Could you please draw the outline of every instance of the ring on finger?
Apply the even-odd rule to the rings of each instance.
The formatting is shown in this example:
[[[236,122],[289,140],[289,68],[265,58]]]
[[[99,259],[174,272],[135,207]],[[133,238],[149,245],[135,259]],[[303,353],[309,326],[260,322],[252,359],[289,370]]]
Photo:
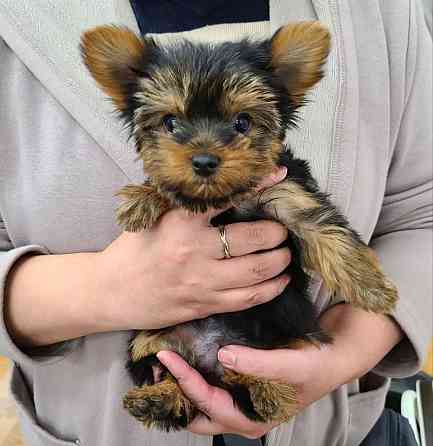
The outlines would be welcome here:
[[[225,259],[228,259],[232,257],[230,253],[230,249],[228,241],[226,235],[226,229],[225,225],[219,225],[218,228],[219,235],[223,246],[224,256]]]

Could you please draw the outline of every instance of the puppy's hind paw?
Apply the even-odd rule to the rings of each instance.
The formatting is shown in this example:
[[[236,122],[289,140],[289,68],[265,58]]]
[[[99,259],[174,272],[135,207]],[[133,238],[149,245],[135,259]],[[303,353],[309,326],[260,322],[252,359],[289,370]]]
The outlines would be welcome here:
[[[141,387],[130,390],[124,398],[123,402],[124,406],[129,412],[133,416],[142,423],[145,428],[156,428],[163,431],[174,431],[183,429],[194,419],[197,414],[197,410],[187,398],[183,394],[176,382],[165,380],[155,385],[145,385]]]

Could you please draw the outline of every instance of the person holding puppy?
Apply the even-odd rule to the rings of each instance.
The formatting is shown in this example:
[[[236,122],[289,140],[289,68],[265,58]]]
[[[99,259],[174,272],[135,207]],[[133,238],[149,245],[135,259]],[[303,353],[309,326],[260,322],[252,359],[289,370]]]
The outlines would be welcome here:
[[[0,2],[1,55],[0,78],[2,152],[4,156],[0,168],[1,256],[3,317],[0,351],[16,363],[11,387],[19,409],[28,445],[90,444],[94,445],[143,444],[209,445],[211,434],[232,433],[254,438],[267,434],[267,445],[359,445],[381,414],[389,376],[404,376],[417,371],[429,338],[431,320],[430,259],[431,231],[431,152],[431,102],[425,93],[431,86],[431,44],[418,1],[403,2],[371,1],[368,8],[347,1],[299,2],[288,10],[277,2],[269,1],[269,15],[256,20],[239,16],[236,24],[223,17],[186,35],[200,39],[234,39],[241,34],[264,35],[290,21],[318,19],[331,29],[334,41],[327,77],[314,94],[292,146],[310,160],[321,187],[329,192],[364,239],[369,239],[385,269],[398,286],[401,298],[393,317],[371,315],[331,298],[318,280],[311,294],[322,314],[321,323],[335,338],[334,345],[325,349],[258,351],[232,346],[219,351],[219,360],[228,369],[289,382],[297,387],[303,404],[293,421],[279,426],[254,424],[241,416],[225,393],[208,385],[174,353],[160,353],[160,359],[179,381],[185,392],[206,415],[180,433],[146,432],[121,409],[120,398],[130,385],[122,365],[130,329],[159,328],[221,312],[243,309],[273,299],[290,279],[279,276],[291,260],[287,249],[275,249],[286,236],[285,228],[270,222],[240,223],[226,227],[233,263],[220,259],[222,243],[209,221],[216,213],[191,216],[179,210],[168,212],[151,232],[120,233],[114,222],[115,191],[128,182],[140,182],[142,175],[109,107],[74,56],[79,35],[89,26],[116,21],[137,29],[133,9],[123,3],[107,3],[96,12],[89,6],[71,9],[24,7],[5,0]],[[143,32],[159,32],[162,40],[180,29],[149,29],[137,2],[131,2]],[[286,173],[277,172],[260,187],[276,184]],[[164,13],[155,6],[152,24],[163,23]],[[35,17],[44,18],[42,29]]]

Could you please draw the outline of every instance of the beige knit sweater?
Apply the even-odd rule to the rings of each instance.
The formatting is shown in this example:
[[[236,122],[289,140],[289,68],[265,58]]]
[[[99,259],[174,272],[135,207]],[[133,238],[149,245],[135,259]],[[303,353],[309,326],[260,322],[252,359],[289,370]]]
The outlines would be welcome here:
[[[288,21],[317,18],[330,28],[334,43],[326,78],[313,93],[311,104],[304,109],[302,128],[288,136],[297,154],[310,160],[321,187],[330,194],[362,236],[375,248],[388,274],[397,284],[402,298],[394,315],[408,337],[374,369],[378,386],[360,394],[357,381],[343,386],[305,410],[291,421],[268,434],[268,446],[358,446],[381,412],[390,376],[404,376],[417,371],[431,335],[432,158],[431,42],[418,0],[270,0],[270,22],[197,30],[191,36],[198,39],[231,38],[245,33],[267,35]],[[77,47],[82,30],[101,23],[121,23],[137,29],[127,0],[33,0],[29,2],[0,0],[0,101],[0,311],[2,315],[4,284],[11,266],[28,251],[48,254],[101,250],[120,233],[113,218],[116,203],[113,195],[123,184],[142,180],[141,168],[109,106],[81,64]],[[212,439],[183,432],[166,434],[155,431],[146,432],[121,408],[121,397],[130,384],[123,365],[128,332],[100,334],[69,342],[69,350],[54,352],[52,357],[33,356],[15,346],[0,316],[0,353],[10,357],[15,363],[11,389],[17,402],[28,446],[210,446]],[[330,304],[327,291],[317,282],[312,297],[322,311]]]

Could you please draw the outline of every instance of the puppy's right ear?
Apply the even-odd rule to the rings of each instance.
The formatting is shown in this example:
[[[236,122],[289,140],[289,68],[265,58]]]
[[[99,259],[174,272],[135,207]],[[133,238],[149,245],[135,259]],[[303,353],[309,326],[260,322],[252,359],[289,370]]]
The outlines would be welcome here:
[[[152,53],[157,47],[152,39],[141,39],[128,28],[111,25],[97,27],[84,33],[81,40],[81,51],[84,62],[93,77],[105,93],[110,96],[120,111],[126,111],[129,96],[134,93],[138,78],[146,76],[145,70]]]

